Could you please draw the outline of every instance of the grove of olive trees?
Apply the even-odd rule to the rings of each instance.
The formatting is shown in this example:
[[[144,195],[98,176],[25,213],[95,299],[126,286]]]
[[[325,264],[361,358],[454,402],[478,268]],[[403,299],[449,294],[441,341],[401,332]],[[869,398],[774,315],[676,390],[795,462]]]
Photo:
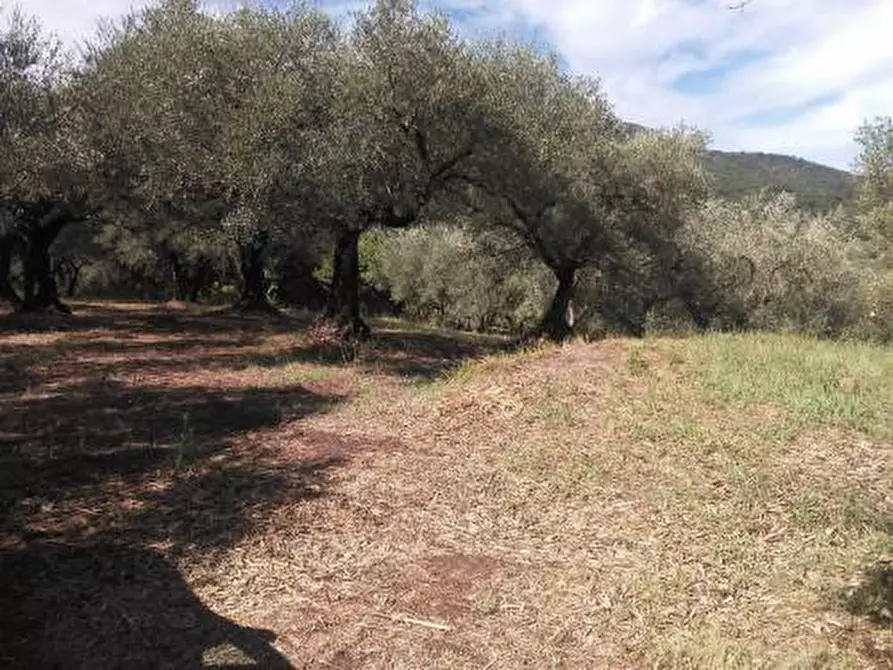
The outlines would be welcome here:
[[[645,332],[650,316],[674,304],[698,328],[787,328],[825,334],[863,333],[891,337],[891,120],[868,123],[860,132],[864,196],[848,211],[808,216],[788,197],[755,196],[739,204],[709,199],[704,136],[684,128],[628,134],[597,80],[566,75],[555,59],[523,44],[461,39],[444,16],[422,12],[412,0],[379,0],[344,26],[306,5],[283,10],[252,6],[227,14],[206,14],[196,0],[166,0],[99,31],[81,54],[69,55],[38,24],[20,13],[0,13],[0,299],[19,311],[68,310],[59,295],[90,294],[196,300],[227,296],[239,309],[275,311],[270,299],[322,310],[349,338],[367,335],[360,288],[374,285],[409,315],[468,328],[536,331],[556,340],[576,330]],[[380,256],[373,271],[364,271],[362,236],[378,236]],[[322,283],[317,269],[329,267]]]

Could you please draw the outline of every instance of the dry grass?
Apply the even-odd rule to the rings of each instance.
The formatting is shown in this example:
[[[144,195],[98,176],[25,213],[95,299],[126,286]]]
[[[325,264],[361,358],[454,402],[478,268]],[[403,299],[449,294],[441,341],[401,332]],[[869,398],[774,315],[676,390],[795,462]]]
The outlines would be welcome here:
[[[778,337],[746,336],[573,344],[510,354],[492,353],[501,342],[382,324],[379,338],[346,364],[337,351],[279,324],[124,308],[98,319],[116,327],[0,338],[9,367],[0,385],[0,433],[16,451],[7,461],[20,464],[13,494],[7,494],[2,537],[25,585],[36,582],[34,564],[74,565],[63,584],[83,601],[81,583],[122,612],[74,625],[72,609],[41,634],[70,645],[45,645],[41,653],[67,659],[66,667],[103,667],[97,658],[127,658],[127,667],[185,667],[236,662],[209,652],[230,645],[263,666],[398,668],[637,667],[893,667],[893,544],[893,355],[889,350]],[[118,592],[85,576],[83,550],[122,563],[108,544],[150,554],[158,569],[129,582],[166,584],[140,609],[131,591]],[[39,407],[70,417],[44,435],[37,430]],[[23,601],[37,611],[50,599],[43,569],[42,586]],[[198,622],[179,635],[156,621],[180,621],[187,612]],[[106,459],[130,451],[146,458],[116,469]],[[151,450],[141,430],[151,416],[158,425]],[[80,476],[62,475],[57,466],[81,462]],[[259,628],[275,632],[275,651]],[[18,639],[37,638],[26,625]],[[12,659],[26,653],[10,642]]]

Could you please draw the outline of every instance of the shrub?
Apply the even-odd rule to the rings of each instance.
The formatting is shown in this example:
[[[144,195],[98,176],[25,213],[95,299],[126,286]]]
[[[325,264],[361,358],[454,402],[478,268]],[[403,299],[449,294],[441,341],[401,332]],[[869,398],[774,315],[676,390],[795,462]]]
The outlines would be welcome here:
[[[706,204],[681,232],[679,242],[687,256],[698,263],[708,284],[703,290],[712,294],[715,300],[713,325],[723,327],[731,324],[752,329],[801,332],[826,336],[840,335],[862,319],[865,312],[865,285],[870,276],[853,261],[859,248],[843,231],[844,227],[841,213],[814,217],[799,210],[793,197],[787,194],[771,196],[763,194],[738,203],[715,200]]]
[[[460,225],[433,224],[389,234],[379,251],[377,277],[371,278],[379,288],[389,291],[392,299],[409,315],[443,325],[468,329],[518,332],[533,327],[541,317],[554,289],[551,273],[532,257],[525,247],[497,233],[472,232]]]

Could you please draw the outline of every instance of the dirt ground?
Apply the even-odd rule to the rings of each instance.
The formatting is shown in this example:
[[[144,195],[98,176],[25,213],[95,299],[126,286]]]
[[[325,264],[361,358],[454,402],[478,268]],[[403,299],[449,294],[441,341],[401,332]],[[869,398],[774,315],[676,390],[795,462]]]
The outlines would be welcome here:
[[[695,350],[680,342],[641,344],[621,340],[503,354],[505,340],[376,322],[374,341],[351,352],[301,320],[246,317],[185,306],[95,303],[77,305],[74,318],[0,318],[0,666],[15,668],[298,668],[785,667],[893,668],[893,585],[880,548],[889,545],[893,446],[885,438],[829,427],[803,428],[778,407],[734,408],[708,401],[685,380]]]
[[[293,319],[254,318],[185,306],[101,303],[77,305],[75,316],[1,317],[0,340],[0,605],[5,621],[0,639],[0,665],[11,667],[156,668],[218,667],[250,659],[264,667],[291,667],[271,644],[277,634],[234,623],[245,608],[253,615],[270,590],[291,590],[289,584],[266,583],[260,588],[227,595],[229,619],[215,614],[193,593],[197,584],[207,593],[239,575],[216,574],[225,555],[247,545],[293,543],[312,511],[302,509],[329,492],[332,473],[369,454],[396,447],[394,441],[314,427],[313,419],[352,399],[369,377],[386,389],[436,378],[463,360],[501,347],[499,338],[448,339],[434,331],[390,331],[385,323],[367,349],[368,363],[357,362],[339,345],[306,331],[307,324]],[[239,566],[240,571],[260,570],[269,578],[272,565]],[[295,611],[294,622],[304,623],[305,615]],[[276,628],[284,622],[260,617]]]

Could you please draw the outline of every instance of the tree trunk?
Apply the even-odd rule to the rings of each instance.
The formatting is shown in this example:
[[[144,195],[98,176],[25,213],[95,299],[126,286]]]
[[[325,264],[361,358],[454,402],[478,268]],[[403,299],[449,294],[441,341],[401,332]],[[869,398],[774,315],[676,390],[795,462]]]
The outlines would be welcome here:
[[[15,309],[19,309],[22,304],[22,300],[13,287],[10,278],[11,270],[12,254],[15,242],[15,237],[9,235],[0,237],[0,300],[8,301]]]
[[[189,283],[189,276],[188,269],[180,262],[180,258],[178,254],[174,252],[169,252],[172,276],[173,299],[179,301],[184,301],[188,299]]]
[[[24,271],[24,295],[20,309],[27,312],[44,310],[53,307],[68,315],[72,311],[60,301],[50,251],[50,247],[69,220],[62,216],[58,216],[45,225],[34,221],[26,232],[25,251],[23,259]]]
[[[576,267],[553,270],[558,281],[558,285],[550,306],[539,327],[538,332],[555,341],[562,341],[568,339],[573,334],[574,320],[572,303],[575,285],[576,273]]]
[[[266,246],[266,239],[260,236],[240,248],[240,270],[242,277],[242,294],[236,307],[240,310],[273,313],[277,312],[276,308],[270,303],[267,297],[267,282],[265,274],[264,254]]]
[[[710,315],[712,310],[705,307],[701,301],[695,296],[687,293],[683,295],[683,301],[698,330],[705,331],[710,327],[711,319]]]
[[[197,303],[200,298],[205,286],[204,279],[204,272],[202,268],[199,268],[193,280],[191,281],[188,294],[188,299],[190,302]]]
[[[359,301],[359,240],[361,231],[344,226],[336,238],[334,252],[332,286],[326,310],[326,316],[335,320],[343,327],[343,332],[346,337],[364,339],[370,335],[369,326],[361,319]]]
[[[214,269],[210,262],[204,257],[199,259],[196,270],[191,280],[189,291],[189,299],[193,302],[198,302],[203,294],[209,289],[214,280]]]
[[[70,272],[68,276],[66,290],[66,296],[70,298],[74,297],[77,287],[79,277],[83,266],[80,264],[71,263]]]

